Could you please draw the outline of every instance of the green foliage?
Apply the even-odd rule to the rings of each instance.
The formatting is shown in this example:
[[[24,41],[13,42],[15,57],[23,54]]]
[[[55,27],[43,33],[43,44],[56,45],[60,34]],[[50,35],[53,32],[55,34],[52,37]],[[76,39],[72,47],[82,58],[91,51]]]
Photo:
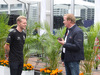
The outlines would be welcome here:
[[[58,42],[57,38],[59,37],[63,38],[63,36],[65,32],[65,29],[67,28],[62,29],[64,30],[61,29],[56,32],[56,36],[55,34],[54,36],[50,30],[50,27],[47,22],[43,23],[45,24],[36,23],[34,24],[33,29],[33,30],[37,28],[38,29],[42,29],[46,30],[44,31],[46,32],[42,35],[41,36],[37,34],[38,35],[27,35],[25,46],[24,51],[29,51],[25,53],[27,54],[23,54],[25,55],[29,55],[33,53],[36,54],[40,54],[42,57],[39,58],[43,60],[41,61],[48,63],[48,66],[52,69],[56,69],[58,65],[59,54],[61,46]],[[44,27],[43,29],[43,25],[44,25]],[[30,28],[29,30],[31,30]],[[26,57],[25,58],[26,60]]]
[[[38,35],[33,35],[33,31],[36,29],[42,28],[40,24],[41,23],[35,23],[32,25],[28,24],[26,30],[27,33],[25,34],[27,35],[26,38],[23,52],[24,54],[24,63],[27,63],[27,61],[31,54],[36,52],[37,48],[36,50],[37,47],[39,50],[38,44],[40,46],[41,43],[36,43],[40,40],[37,38],[41,37],[37,34]],[[34,45],[34,43],[35,43],[35,44]]]
[[[10,29],[10,26],[7,25],[9,17],[5,14],[1,14],[3,15],[0,15],[0,58],[3,59],[4,59],[4,54],[5,54],[3,46],[4,46],[6,38],[8,34],[8,30]]]
[[[86,28],[82,27],[79,28],[83,29],[84,33],[84,54],[85,58],[84,62],[81,63],[81,65],[83,69],[84,73],[91,73],[92,72],[93,64],[94,60],[96,56],[96,54],[99,54],[94,52],[96,51],[94,50],[93,49],[96,36],[97,37],[99,29],[100,29],[100,23],[99,25],[93,26],[92,26],[87,30]]]
[[[43,46],[44,46],[44,53],[45,53],[45,55],[47,58],[44,57],[44,58],[50,66],[51,69],[56,69],[58,64],[58,59],[59,59],[59,52],[60,52],[61,45],[59,44],[57,39],[58,37],[63,37],[64,34],[66,32],[62,30],[62,31],[61,31],[61,29],[59,30],[59,32],[56,32],[56,35],[54,35],[51,33],[51,31],[50,31],[50,26],[47,23],[45,23],[45,30],[46,30],[46,34],[44,34],[44,38],[45,40],[43,41]],[[62,34],[61,32],[63,32]],[[60,31],[61,31],[61,32]]]
[[[41,45],[42,49],[41,47],[43,55],[43,57],[42,58],[44,62],[48,63],[49,67],[52,69],[56,69],[58,65],[59,54],[61,46],[58,42],[57,38],[60,37],[62,38],[65,32],[65,27],[64,30],[61,30],[61,29],[55,33],[57,34],[55,35],[54,36],[50,30],[50,25],[49,27],[48,23],[44,23],[44,28],[46,29],[44,29],[46,33],[39,37],[42,38],[38,40],[41,40],[38,42],[40,42],[42,46]]]

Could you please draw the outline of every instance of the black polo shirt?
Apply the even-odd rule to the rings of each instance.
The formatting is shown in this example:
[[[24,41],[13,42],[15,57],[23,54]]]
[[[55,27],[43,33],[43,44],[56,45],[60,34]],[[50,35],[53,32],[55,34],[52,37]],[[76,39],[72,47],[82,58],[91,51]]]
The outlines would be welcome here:
[[[21,31],[23,32],[19,32],[17,29],[13,29],[15,30],[12,30],[9,34],[7,38],[7,41],[6,42],[10,44],[10,49],[9,56],[9,60],[10,62],[17,61],[23,62],[23,46],[25,42],[26,35],[25,32]]]

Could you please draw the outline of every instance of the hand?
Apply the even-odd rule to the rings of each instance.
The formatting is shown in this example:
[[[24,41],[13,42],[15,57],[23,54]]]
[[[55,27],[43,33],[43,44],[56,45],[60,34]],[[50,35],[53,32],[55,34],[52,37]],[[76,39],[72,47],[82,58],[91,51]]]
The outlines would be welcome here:
[[[64,63],[65,62],[62,62],[63,68],[65,66]]]
[[[60,41],[62,41],[62,38],[58,37],[57,39]]]
[[[62,45],[66,44],[65,43],[65,40],[64,42],[63,38],[60,38],[62,39],[57,41]]]

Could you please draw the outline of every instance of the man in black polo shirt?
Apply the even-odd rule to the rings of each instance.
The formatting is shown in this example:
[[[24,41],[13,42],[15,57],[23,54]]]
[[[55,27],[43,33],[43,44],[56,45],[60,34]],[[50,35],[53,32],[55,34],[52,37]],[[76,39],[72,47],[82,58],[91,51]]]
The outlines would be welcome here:
[[[6,42],[5,46],[4,47],[6,51],[7,56],[8,54],[9,59],[10,71],[10,75],[21,75],[23,67],[23,46],[25,42],[26,35],[24,31],[22,30],[25,30],[27,25],[27,21],[26,17],[22,16],[20,16],[16,19],[17,23],[17,28],[11,31],[8,36]]]

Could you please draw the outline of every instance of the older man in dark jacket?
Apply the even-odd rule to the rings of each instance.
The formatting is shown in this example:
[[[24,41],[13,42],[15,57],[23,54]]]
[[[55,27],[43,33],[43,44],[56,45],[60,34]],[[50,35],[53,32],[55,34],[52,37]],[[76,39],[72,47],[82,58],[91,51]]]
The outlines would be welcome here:
[[[76,21],[74,15],[72,14],[65,14],[63,18],[65,20],[63,22],[66,28],[67,28],[64,36],[64,41],[63,39],[61,40],[58,39],[58,42],[63,45],[63,48],[61,57],[63,66],[65,66],[66,71],[66,75],[79,75],[79,64],[80,60],[84,60],[84,55],[83,40],[83,31],[76,25],[75,24]]]

